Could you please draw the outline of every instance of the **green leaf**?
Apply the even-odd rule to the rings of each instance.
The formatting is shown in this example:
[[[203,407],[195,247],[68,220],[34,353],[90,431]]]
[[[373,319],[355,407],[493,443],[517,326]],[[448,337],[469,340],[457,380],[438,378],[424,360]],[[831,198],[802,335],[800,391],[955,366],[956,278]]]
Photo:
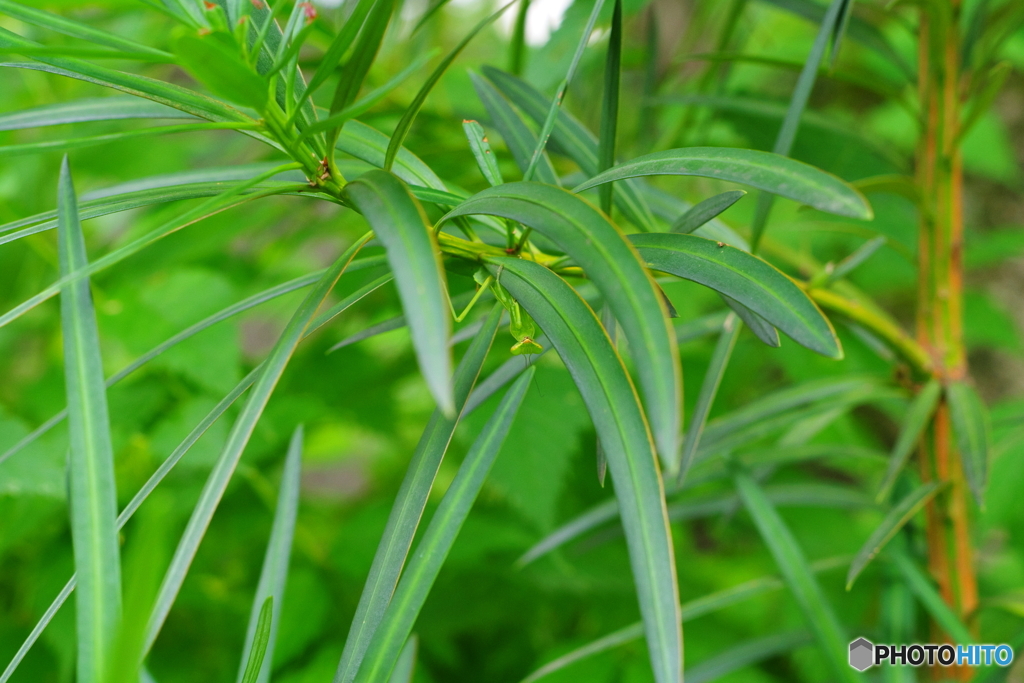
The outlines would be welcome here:
[[[426,599],[507,436],[534,374],[532,366],[511,386],[471,447],[409,562],[361,663],[355,683],[369,683],[386,679],[390,676]]]
[[[241,130],[255,127],[256,124],[228,122],[202,123],[152,127],[94,136],[4,146],[0,146],[0,158],[10,157],[56,150],[63,151],[82,148],[107,143],[159,135],[164,135],[187,132],[200,132],[214,130]]]
[[[273,605],[273,596],[269,595],[262,604],[251,641],[247,641],[248,656],[245,664],[245,668],[240,679],[240,683],[256,683],[258,680],[272,632]]]
[[[358,121],[346,121],[336,145],[337,149],[364,161],[378,168],[384,168],[389,138],[375,129]],[[426,164],[404,147],[398,152],[392,172],[406,182],[415,185],[419,185],[439,190],[446,191],[446,186]]]
[[[733,190],[716,195],[693,206],[678,218],[671,226],[671,232],[685,234],[689,234],[718,216],[748,193],[741,190]]]
[[[491,124],[497,129],[521,171],[525,173],[529,166],[532,152],[536,147],[538,139],[504,97],[485,79],[470,71],[470,76],[478,96],[489,114]],[[552,185],[561,185],[547,155],[542,153],[542,162],[535,169],[538,179],[542,182]]]
[[[164,578],[147,630],[145,651],[150,650],[171,608],[194,557],[252,433],[292,355],[307,329],[313,324],[316,311],[329,294],[349,263],[371,235],[367,234],[350,246],[324,274],[293,315],[262,367],[254,386],[244,407],[236,419],[222,452],[205,483]]]
[[[494,338],[501,317],[502,307],[495,304],[486,322],[471,344],[456,371],[454,382],[455,412],[448,418],[440,409],[435,410],[423,433],[411,459],[372,562],[367,580],[360,598],[334,679],[335,683],[349,683],[354,680],[396,589],[432,486],[468,397],[476,381]]]
[[[63,336],[70,441],[69,472],[69,497],[75,564],[82,586],[76,601],[78,680],[89,683],[101,683],[110,666],[108,658],[119,627],[121,608],[121,579],[119,546],[115,522],[117,505],[113,454],[98,332],[88,278],[66,285],[61,292],[61,321]],[[87,258],[68,161],[65,156],[61,169],[58,186],[58,239],[60,271],[64,275],[87,266]]]
[[[502,268],[502,283],[539,324],[559,353],[580,391],[605,450],[621,513],[655,680],[659,683],[679,683],[682,679],[682,639],[677,582],[671,536],[666,517],[663,488],[652,442],[637,395],[623,365],[594,313],[571,287],[548,269],[529,261],[510,258],[495,259],[493,273]]]
[[[621,70],[622,35],[622,9],[621,0],[615,0],[604,74],[604,86],[598,156],[599,162],[599,172],[604,172],[615,164],[616,135],[618,124],[619,97]],[[599,190],[601,210],[610,217],[612,210],[613,188],[612,184],[605,184]]]
[[[984,507],[984,496],[988,475],[988,458],[990,433],[988,413],[981,399],[970,385],[962,381],[953,381],[945,388],[951,419],[966,480],[979,507]]]
[[[165,52],[73,20],[7,0],[0,0],[0,12],[6,15],[27,23],[118,50],[130,52],[141,52],[151,56],[173,61],[173,56]]]
[[[988,112],[994,102],[996,97],[1001,91],[1012,69],[1012,64],[1007,61],[1002,61],[991,67],[984,75],[980,85],[977,90],[974,103],[964,118],[957,133],[958,141],[962,141],[969,133],[973,127],[984,114]]]
[[[255,683],[266,683],[270,680],[271,666],[278,631],[299,503],[303,434],[303,429],[301,425],[293,432],[285,461],[272,528],[251,612],[245,640],[246,648],[242,655],[238,678],[239,683],[249,680]],[[264,645],[263,665],[258,665],[252,677],[247,678],[249,664],[254,655],[253,644],[257,642],[263,615],[263,608],[268,602],[279,605],[271,619]]]
[[[734,478],[738,492],[770,551],[789,589],[795,598],[825,657],[832,669],[836,681],[855,681],[860,680],[846,662],[848,640],[809,568],[803,553],[796,540],[760,487],[748,473],[737,471]]]
[[[659,454],[665,467],[672,468],[676,462],[682,410],[682,382],[677,349],[660,293],[636,253],[620,230],[605,216],[587,202],[562,189],[539,183],[520,182],[507,184],[482,191],[455,208],[447,217],[477,214],[493,215],[520,222],[553,241],[584,269],[613,310],[634,352],[634,360]],[[542,323],[540,328],[550,334]]]
[[[394,0],[376,0],[367,18],[351,56],[344,65],[334,93],[329,114],[334,115],[348,108],[356,99],[370,68],[375,60],[385,33],[390,23],[394,7]],[[328,134],[328,142],[332,147],[340,131],[343,122],[338,121]]]
[[[882,246],[886,244],[887,240],[886,236],[878,236],[868,241],[833,267],[820,282],[820,286],[827,286],[846,277],[851,272],[868,259]],[[811,287],[819,286],[818,282],[812,281]]]
[[[549,146],[553,151],[563,153],[575,162],[587,176],[592,176],[599,172],[598,139],[565,109],[559,109],[551,134]],[[482,66],[482,72],[504,95],[539,125],[545,122],[548,102],[544,95],[521,79],[490,66]],[[628,180],[617,185],[614,195],[615,204],[638,229],[647,232],[655,230],[655,222],[650,210],[638,192],[638,181]]]
[[[720,294],[721,298],[748,327],[761,342],[772,348],[779,348],[781,344],[778,332],[775,327],[764,318],[746,306],[726,295]]]
[[[842,358],[842,351],[834,329],[812,300],[788,277],[765,261],[734,247],[696,236],[666,233],[629,236],[648,267],[706,285],[746,306],[791,337],[794,341],[826,357]]]
[[[121,72],[80,60],[68,58],[37,56],[34,62],[2,63],[0,67],[21,68],[42,71],[112,88],[131,95],[145,98],[211,121],[253,121],[247,115],[217,100],[185,88],[147,77]],[[38,43],[26,40],[0,27],[0,47],[6,48],[19,47],[41,47]]]
[[[863,570],[877,555],[881,550],[917,512],[943,488],[943,484],[935,482],[930,482],[921,485],[910,493],[891,509],[882,522],[873,532],[858,552],[850,566],[846,580],[846,587],[849,591],[855,580]]]
[[[938,625],[949,635],[953,642],[966,645],[975,642],[969,630],[944,601],[933,582],[901,548],[892,548],[888,553],[907,586]]]
[[[722,328],[722,332],[716,345],[703,381],[697,403],[692,414],[690,426],[686,431],[677,472],[677,486],[681,488],[694,457],[710,411],[742,325],[734,313],[725,318]]]
[[[389,143],[383,168],[387,171],[391,169],[397,154],[410,130],[415,119],[430,92],[451,64],[474,37],[484,28],[492,23],[518,0],[512,0],[479,22],[448,54],[424,83],[398,123]]]
[[[695,147],[669,150],[645,155],[619,165],[590,179],[572,190],[577,193],[608,182],[649,175],[682,175],[706,177],[735,182],[767,191],[799,202],[828,213],[864,220],[872,219],[873,213],[867,202],[853,187],[836,177],[809,165],[775,154],[755,150],[711,147]]]
[[[0,116],[0,131],[17,130],[80,122],[131,119],[190,119],[191,115],[158,103],[127,96],[116,96],[112,97],[82,99],[14,111]]]
[[[879,503],[887,498],[896,482],[897,478],[933,416],[941,395],[941,384],[932,378],[920,391],[911,403],[905,414],[896,443],[893,448],[886,474],[877,496]]]
[[[202,35],[187,34],[178,38],[174,45],[175,53],[180,61],[193,76],[215,93],[232,101],[255,109],[261,112],[265,109],[269,95],[269,84],[242,59],[230,36],[219,32]]]
[[[710,683],[738,670],[772,657],[775,657],[805,644],[811,640],[810,635],[802,631],[785,632],[748,640],[730,648],[711,658],[703,661],[689,668],[687,672],[687,683]]]
[[[57,294],[63,286],[87,277],[116,263],[144,249],[159,240],[209,216],[224,210],[237,203],[233,201],[235,197],[258,185],[263,181],[284,171],[297,168],[299,164],[288,164],[267,172],[242,183],[237,184],[180,216],[166,223],[149,233],[62,277],[55,283],[6,313],[0,316],[0,326],[5,325]],[[276,187],[271,189],[258,191],[248,195],[247,199],[282,193],[282,187]]]
[[[416,657],[418,649],[418,638],[414,633],[408,639],[400,654],[396,664],[389,679],[388,683],[413,683],[413,678],[415,671]]]
[[[451,321],[447,307],[446,282],[437,244],[420,204],[397,177],[385,171],[372,171],[345,186],[343,197],[364,216],[386,248],[389,262],[396,281],[421,371],[439,407],[449,416],[454,415],[451,378],[452,361],[449,346]]]
[[[324,54],[304,91],[298,99],[303,101],[312,94],[335,73],[336,68],[349,49],[360,30],[368,13],[375,4],[376,0],[359,0],[352,12],[341,29],[335,36],[327,50]]]
[[[463,128],[478,167],[484,177],[491,186],[496,186],[504,183],[501,172],[484,130],[478,122],[473,120],[463,120]]]

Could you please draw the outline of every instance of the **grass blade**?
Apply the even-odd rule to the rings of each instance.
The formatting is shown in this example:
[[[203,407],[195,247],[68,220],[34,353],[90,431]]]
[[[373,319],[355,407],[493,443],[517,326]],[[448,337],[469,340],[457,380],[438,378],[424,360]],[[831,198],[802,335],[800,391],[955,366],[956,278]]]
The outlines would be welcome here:
[[[587,176],[592,176],[599,172],[598,139],[581,123],[565,110],[560,108],[551,132],[550,148],[567,156],[575,162]],[[539,125],[544,124],[549,103],[542,93],[517,77],[489,66],[484,66],[481,71],[497,89]],[[650,209],[640,195],[636,180],[628,180],[617,184],[613,201],[626,218],[639,229],[646,232],[655,230],[656,226]]]
[[[893,448],[886,474],[877,496],[879,503],[887,498],[905,464],[935,412],[942,392],[941,384],[933,379],[925,385],[911,403],[905,414],[896,443]]]
[[[397,125],[388,145],[383,168],[390,171],[397,154],[410,130],[415,119],[430,92],[451,64],[474,37],[484,28],[492,23],[518,0],[512,0],[481,21],[451,50],[423,85],[405,112]]]
[[[688,470],[692,463],[712,405],[716,396],[742,324],[735,314],[730,314],[724,321],[721,334],[714,350],[703,381],[697,403],[692,414],[690,426],[686,431],[676,477],[677,487],[682,488]]]
[[[493,187],[504,183],[501,172],[484,130],[478,122],[473,120],[463,120],[463,128],[478,167],[486,180]]]
[[[115,96],[102,98],[89,98],[30,108],[4,114],[0,118],[0,131],[18,130],[71,123],[128,119],[190,119],[191,115],[155,102],[124,96]]]
[[[345,186],[344,196],[367,220],[387,249],[387,255],[403,305],[404,312],[412,333],[413,343],[421,371],[438,405],[445,414],[453,417],[455,413],[451,375],[452,364],[449,344],[451,321],[447,305],[446,282],[438,248],[422,208],[402,182],[390,172],[374,170]]]
[[[790,278],[762,259],[734,247],[693,235],[663,233],[629,236],[649,268],[701,283],[740,303],[783,331],[798,343],[824,356],[837,359],[843,356],[839,341],[831,324],[814,303]]]
[[[390,676],[388,683],[413,683],[413,678],[415,671],[416,657],[418,649],[418,638],[414,633],[408,639],[400,654],[397,662]]]
[[[273,612],[273,596],[268,596],[263,603],[258,615],[258,618],[252,640],[247,642],[248,655],[243,673],[240,679],[240,683],[256,683],[263,665],[272,630]]]
[[[555,274],[540,265],[521,259],[501,258],[495,260],[492,272],[502,267],[502,283],[543,329],[560,355],[580,391],[604,447],[619,504],[655,680],[659,683],[680,683],[682,679],[682,635],[674,557],[664,500],[664,491],[650,434],[636,393],[622,363],[594,313],[571,287]]]
[[[826,659],[830,664],[837,681],[859,681],[846,662],[846,655],[848,640],[808,566],[805,558],[796,540],[760,487],[749,474],[738,470],[734,476],[737,490],[766,544],[771,552],[788,587],[796,600]]]
[[[887,554],[896,566],[906,585],[938,625],[947,633],[954,643],[965,644],[976,642],[969,630],[945,602],[931,580],[901,548],[890,549]]]
[[[520,169],[525,174],[530,164],[532,150],[536,148],[536,137],[520,116],[503,96],[485,79],[471,72],[470,76],[478,96],[485,107],[491,120],[491,124],[497,129]],[[541,163],[534,169],[541,182],[553,185],[561,185],[548,157],[544,154]]]
[[[612,167],[615,161],[616,137],[618,122],[622,40],[622,11],[621,0],[615,0],[604,75],[604,86],[598,156],[599,162],[598,172],[603,172]],[[599,187],[600,207],[606,215],[611,216],[613,200],[613,185],[610,183]]]
[[[200,543],[233,474],[239,460],[271,395],[304,333],[313,321],[316,312],[352,259],[369,238],[368,233],[347,249],[325,273],[294,314],[264,363],[247,402],[235,422],[224,447],[205,484],[163,580],[147,629],[145,652],[151,648],[175,600]]]
[[[113,456],[97,324],[88,279],[82,279],[64,287],[60,295],[70,439],[69,476],[69,495],[75,564],[82,587],[76,600],[77,632],[77,679],[86,683],[100,683],[110,668],[109,656],[118,630],[121,616],[121,583],[119,546],[115,522],[117,508]],[[66,274],[85,267],[87,258],[67,157],[61,167],[58,188],[58,238],[60,271]]]
[[[512,385],[470,449],[409,562],[395,593],[362,661],[356,683],[369,683],[389,678],[441,568],[508,434],[534,374],[532,366]]]
[[[944,486],[936,482],[930,482],[921,485],[901,500],[896,506],[891,509],[882,522],[872,533],[855,557],[849,569],[846,580],[846,589],[850,590],[855,580],[871,560],[875,558],[881,550],[917,512],[941,490]]]
[[[242,683],[246,678],[248,664],[253,654],[253,644],[257,641],[264,610],[256,608],[269,602],[278,605],[271,619],[264,647],[265,654],[262,665],[258,667],[255,677],[251,679],[255,683],[267,683],[270,678],[272,660],[280,618],[300,495],[300,482],[303,436],[303,429],[301,425],[293,432],[286,458],[271,532],[255,596],[245,639],[246,647],[241,659],[238,681]]]
[[[572,190],[577,193],[606,183],[630,178],[653,175],[684,175],[714,178],[740,183],[786,197],[828,213],[865,220],[873,216],[870,206],[857,190],[837,177],[809,165],[775,154],[755,150],[711,147],[693,147],[669,150],[645,155],[619,165],[590,179]]]
[[[456,410],[453,417],[447,417],[439,409],[434,412],[420,439],[406,472],[372,563],[334,679],[335,683],[349,683],[355,679],[368,648],[393,596],[435,478],[469,394],[475,383],[494,338],[502,313],[502,306],[495,305],[479,334],[474,339],[457,369],[453,384]]]
[[[962,381],[953,381],[948,386],[946,392],[951,418],[965,478],[979,507],[984,507],[984,495],[988,474],[988,457],[990,437],[989,432],[988,413],[981,399],[970,385]]]
[[[733,190],[716,195],[693,206],[678,218],[671,226],[671,232],[683,234],[689,234],[718,216],[733,205],[747,193],[741,190]]]
[[[450,212],[447,217],[477,214],[493,215],[517,221],[552,240],[585,270],[614,312],[632,348],[641,388],[660,457],[665,468],[673,467],[677,457],[682,409],[682,381],[677,349],[660,292],[621,230],[590,204],[562,189],[538,183],[522,182],[507,184],[482,191]]]

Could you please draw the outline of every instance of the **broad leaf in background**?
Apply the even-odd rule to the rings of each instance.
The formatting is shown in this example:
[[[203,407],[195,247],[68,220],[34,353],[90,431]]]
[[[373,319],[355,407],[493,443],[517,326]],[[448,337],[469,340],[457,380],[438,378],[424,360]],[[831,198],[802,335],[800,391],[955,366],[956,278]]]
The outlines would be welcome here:
[[[622,363],[595,315],[577,293],[555,274],[540,265],[522,259],[502,258],[496,260],[492,272],[502,269],[504,286],[527,310],[549,337],[579,388],[604,448],[620,508],[655,680],[659,683],[680,683],[682,679],[682,635],[674,557],[664,502],[664,491],[649,431],[635,391]]]
[[[71,529],[76,569],[81,586],[76,603],[78,644],[77,678],[84,683],[101,683],[111,664],[109,659],[121,618],[121,583],[120,554],[115,520],[117,498],[107,402],[100,351],[100,343],[89,280],[83,279],[66,285],[61,291],[61,315],[70,439],[69,474]],[[66,156],[61,167],[58,188],[58,238],[60,269],[64,275],[87,266],[87,258],[68,161]]]
[[[344,196],[366,219],[385,246],[410,328],[420,367],[429,388],[442,411],[450,416],[456,415],[451,376],[452,361],[448,343],[451,325],[446,299],[447,295],[444,271],[437,246],[421,206],[397,176],[385,171],[371,171],[345,187]]]

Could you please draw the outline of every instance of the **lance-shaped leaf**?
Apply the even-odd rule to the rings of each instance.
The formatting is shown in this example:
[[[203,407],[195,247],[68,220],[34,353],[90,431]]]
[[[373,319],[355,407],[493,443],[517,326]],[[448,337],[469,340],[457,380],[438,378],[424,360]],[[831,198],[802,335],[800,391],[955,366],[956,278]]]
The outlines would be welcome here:
[[[580,391],[604,447],[620,508],[655,680],[659,683],[680,683],[682,679],[682,637],[674,556],[664,500],[664,491],[649,431],[636,393],[621,361],[594,313],[571,287],[555,274],[540,265],[522,259],[502,258],[494,261],[493,273],[502,268],[502,284],[539,324],[559,353]]]
[[[587,128],[564,109],[560,107],[551,132],[550,148],[567,156],[575,162],[588,177],[599,173],[598,153],[599,141]],[[532,86],[517,77],[490,66],[483,66],[482,71],[496,88],[539,125],[544,123],[549,105],[547,98]],[[653,231],[656,227],[651,211],[639,193],[637,182],[630,180],[617,184],[614,196],[615,204],[636,227],[644,231]]]
[[[671,231],[676,233],[685,234],[691,233],[715,218],[733,205],[747,193],[741,190],[733,190],[716,195],[693,206],[678,218],[671,226]]]
[[[422,207],[397,176],[385,171],[372,171],[345,186],[344,196],[366,219],[386,248],[389,262],[393,271],[421,371],[433,396],[443,411],[450,416],[455,414],[451,376],[452,361],[448,342],[451,332],[451,321],[447,307],[444,271],[437,246]]]
[[[834,329],[810,298],[785,275],[762,259],[734,247],[693,235],[657,233],[631,236],[632,241],[649,267],[706,285],[746,306],[804,346],[827,357],[842,358],[842,352]]]
[[[967,645],[976,641],[968,628],[946,603],[940,594],[933,581],[907,554],[903,548],[891,547],[887,554],[892,560],[906,585],[938,625],[951,637],[954,642]]]
[[[749,474],[738,470],[734,477],[738,492],[770,551],[787,585],[797,602],[809,626],[814,633],[837,681],[858,681],[846,661],[846,655],[848,640],[811,571],[798,543],[760,487]]]
[[[659,291],[634,250],[619,229],[592,205],[564,190],[540,183],[521,182],[507,184],[482,191],[455,208],[448,216],[480,214],[499,216],[520,222],[553,241],[584,269],[611,307],[631,346],[647,411],[650,418],[659,454],[665,467],[674,467],[677,452],[682,411],[681,398],[681,374],[676,344]]]
[[[242,655],[238,678],[239,683],[243,681],[260,625],[263,604],[269,600],[278,607],[272,613],[262,665],[258,667],[255,679],[256,683],[267,683],[270,678],[272,660],[280,619],[300,496],[300,481],[303,435],[301,424],[293,433],[286,458],[271,532],[251,612],[245,640],[246,648]]]
[[[129,119],[192,119],[191,115],[155,102],[124,96],[82,99],[30,108],[4,114],[0,118],[0,131],[17,130],[81,122]]]
[[[645,155],[619,165],[590,179],[572,190],[577,193],[605,183],[636,177],[655,175],[681,175],[706,177],[740,183],[791,199],[828,213],[865,220],[872,218],[872,210],[862,195],[850,185],[833,175],[804,163],[775,154],[756,150],[708,147],[695,147],[668,150]]]
[[[970,385],[961,381],[950,382],[946,392],[952,422],[965,478],[979,507],[984,507],[984,495],[988,475],[989,425],[987,411],[981,399]]]
[[[436,475],[469,395],[475,383],[494,338],[502,313],[502,307],[496,304],[457,368],[454,381],[455,412],[453,417],[447,417],[439,410],[435,410],[421,437],[407,469],[370,568],[369,574],[358,604],[335,677],[335,683],[349,683],[355,679],[363,659],[395,591]]]
[[[505,99],[487,80],[472,72],[470,76],[478,96],[484,105],[490,118],[490,123],[497,129],[521,171],[525,172],[529,167],[532,154],[537,145],[537,137],[527,126],[520,116]],[[544,183],[556,185],[560,183],[546,154],[542,152],[540,160],[534,169],[537,179]]]
[[[77,629],[77,679],[87,683],[100,683],[109,665],[108,659],[120,622],[121,600],[120,555],[115,521],[117,509],[113,454],[98,332],[89,281],[82,279],[66,285],[61,291],[61,319],[63,333],[70,443],[69,463],[71,531],[76,569],[81,586],[76,602]],[[66,156],[61,167],[58,188],[58,239],[60,270],[63,275],[86,266],[87,258],[70,171]]]
[[[941,395],[941,384],[933,379],[925,385],[911,403],[905,414],[896,443],[893,448],[886,474],[877,496],[879,503],[887,498],[907,460],[933,416]]]
[[[473,120],[463,120],[463,128],[478,167],[485,178],[491,186],[496,186],[504,183],[501,172],[494,154],[491,149],[488,139],[484,130],[478,122]]]
[[[471,447],[415,551],[363,659],[356,683],[370,683],[387,679],[393,670],[438,574],[507,436],[534,374],[532,366],[512,385]]]
[[[258,614],[256,623],[251,640],[247,641],[247,655],[244,660],[244,666],[240,679],[240,683],[257,683],[262,669],[270,640],[272,631],[273,617],[275,611],[273,607],[273,596],[268,596],[264,601]]]
[[[319,307],[329,294],[349,263],[369,238],[367,233],[342,254],[327,270],[293,315],[264,363],[247,401],[234,424],[223,449],[204,485],[164,578],[147,629],[145,653],[150,650],[173,604],[213,516],[225,492],[245,448],[275,388],[298,345],[308,328],[317,324],[314,318]]]
[[[771,323],[748,307],[726,295],[720,294],[721,298],[754,334],[764,344],[772,348],[780,348],[781,342],[778,331]]]
[[[864,544],[852,562],[847,575],[846,584],[847,591],[851,588],[857,577],[867,565],[913,516],[944,486],[937,482],[930,482],[921,485],[909,494],[894,507],[890,511]]]

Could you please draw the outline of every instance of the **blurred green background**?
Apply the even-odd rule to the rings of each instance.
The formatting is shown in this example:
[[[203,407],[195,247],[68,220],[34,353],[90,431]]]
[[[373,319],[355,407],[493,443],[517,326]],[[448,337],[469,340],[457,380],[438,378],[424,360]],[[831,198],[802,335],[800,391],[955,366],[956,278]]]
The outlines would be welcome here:
[[[148,663],[157,681],[223,681],[234,677],[269,530],[284,451],[294,426],[305,424],[302,501],[274,665],[274,681],[294,683],[330,680],[392,500],[433,403],[418,372],[405,328],[324,354],[336,341],[401,312],[395,290],[388,284],[302,344],[267,409]],[[557,357],[546,355],[513,430],[416,626],[421,645],[415,681],[517,681],[547,660],[637,620],[638,610],[621,531],[610,525],[520,570],[513,562],[545,533],[611,495],[596,481],[594,432],[579,395]],[[980,611],[987,642],[1005,642],[1024,629],[1024,431],[1024,193],[1024,33],[1019,32],[1003,50],[1015,68],[993,108],[965,140],[967,251],[966,329],[972,376],[993,411],[996,451],[986,509],[977,516],[978,564],[983,595],[1008,596]],[[326,266],[365,228],[360,216],[337,207],[289,196],[244,205],[189,227],[92,280],[108,376],[181,329],[239,299]],[[628,1],[619,156],[687,145],[771,147],[798,70],[742,61],[723,67],[687,56],[709,52],[726,3],[689,0]],[[108,391],[121,506],[200,418],[266,354],[303,294],[290,294],[207,330],[152,362]],[[66,430],[63,426],[0,466],[0,662],[6,663],[73,570],[65,482]],[[889,91],[907,95],[906,75],[866,47],[848,39],[833,74],[820,78],[792,155],[850,180],[910,171],[916,124]],[[842,258],[878,232],[891,240],[851,278],[912,330],[917,222],[913,205],[902,197],[875,193],[875,222],[856,223],[776,203],[765,256],[796,276]],[[465,117],[485,123],[507,179],[520,176],[472,88],[468,73],[484,64],[507,66],[508,21],[478,37],[433,91],[406,144],[453,187],[484,188],[461,129]],[[65,405],[58,303],[54,299],[0,331],[0,450],[5,450]],[[263,162],[266,149],[229,131],[123,141],[69,153],[81,197],[138,177]],[[882,471],[840,458],[779,468],[770,483],[842,487],[863,503],[829,500],[785,506],[780,510],[811,560],[854,554],[884,514],[870,505]],[[773,350],[743,332],[711,419],[785,386],[842,374],[891,380],[891,366],[849,328],[837,325],[847,356],[839,362],[821,358],[787,340]],[[749,518],[740,510],[673,524],[681,595],[685,601],[777,571]],[[687,669],[744,640],[802,626],[801,615],[786,591],[775,591],[685,624]],[[469,1],[453,3],[413,34],[427,3],[407,0],[367,81],[368,91],[429,50],[453,46],[492,5]],[[855,445],[886,452],[907,402],[890,398],[811,417],[765,437],[758,448],[811,432],[811,443]],[[524,78],[549,95],[563,75],[592,3],[576,0],[561,15],[557,3],[534,0]],[[234,409],[202,438],[158,491],[169,555],[226,436]],[[23,157],[0,156],[0,222],[54,209],[59,152]],[[800,64],[817,27],[770,2],[750,2],[739,23],[745,52]],[[45,233],[0,246],[0,308],[7,310],[56,279],[56,235]],[[31,3],[164,48],[172,23],[135,0],[37,0]],[[846,630],[854,636],[878,630],[886,569],[874,564],[848,593],[842,566],[819,577]],[[0,70],[0,112],[108,93],[95,86],[21,69]],[[12,680],[25,682],[68,681],[74,676],[73,603],[62,610]],[[548,681],[650,681],[643,642],[635,641],[551,676]],[[85,222],[89,254],[100,254],[151,229],[182,208],[167,204]],[[723,681],[825,681],[827,669],[812,644],[728,675]],[[604,52],[598,33],[567,98],[566,109],[597,130]],[[360,120],[389,134],[431,67],[426,66]],[[2,145],[123,130],[139,122],[109,122],[0,133]],[[723,308],[717,295],[692,283],[665,286],[683,322]],[[484,408],[462,423],[431,496],[436,505],[489,411]],[[691,410],[714,344],[707,336],[681,345],[687,406]],[[697,178],[659,178],[660,189],[696,202],[730,186]],[[902,58],[913,63],[913,33],[896,18],[879,24]],[[690,94],[711,67],[714,98],[683,106],[669,99]],[[753,194],[722,216],[743,233],[752,221]],[[169,65],[145,65],[141,72],[186,85],[189,76]],[[370,269],[342,279],[335,301],[381,273]],[[0,15],[0,25],[31,38],[41,31]],[[713,482],[692,492],[699,496],[727,490]],[[453,292],[472,288],[469,279],[452,277]],[[881,5],[865,1],[857,6],[870,18]],[[555,157],[559,172],[573,173],[571,162]],[[343,9],[319,7],[328,22]],[[501,343],[490,363],[506,360]],[[137,521],[124,534],[130,547]]]

